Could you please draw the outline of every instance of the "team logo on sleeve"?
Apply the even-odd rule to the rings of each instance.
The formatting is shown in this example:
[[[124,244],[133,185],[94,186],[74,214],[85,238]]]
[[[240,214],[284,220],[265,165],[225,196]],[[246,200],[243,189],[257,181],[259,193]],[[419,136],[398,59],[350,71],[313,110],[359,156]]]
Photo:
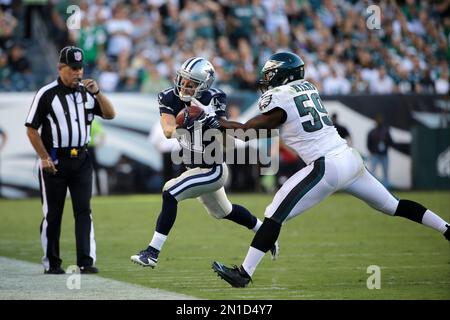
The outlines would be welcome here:
[[[225,103],[221,102],[219,98],[215,97],[212,100],[211,105],[214,107],[215,111],[220,111],[218,110],[225,111],[226,105]]]
[[[260,99],[258,105],[260,111],[264,111],[265,108],[270,104],[272,100],[272,95],[270,94],[266,94],[268,95],[263,95]]]

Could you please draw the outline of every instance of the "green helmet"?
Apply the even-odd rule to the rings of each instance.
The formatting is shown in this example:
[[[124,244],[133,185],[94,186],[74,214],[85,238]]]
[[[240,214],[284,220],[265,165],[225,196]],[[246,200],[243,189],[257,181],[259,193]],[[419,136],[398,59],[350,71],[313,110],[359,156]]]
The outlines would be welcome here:
[[[281,52],[272,55],[266,62],[263,67],[261,73],[261,78],[259,81],[260,88],[263,93],[268,90],[288,83],[296,80],[300,80],[304,78],[304,62],[298,55],[288,52]]]

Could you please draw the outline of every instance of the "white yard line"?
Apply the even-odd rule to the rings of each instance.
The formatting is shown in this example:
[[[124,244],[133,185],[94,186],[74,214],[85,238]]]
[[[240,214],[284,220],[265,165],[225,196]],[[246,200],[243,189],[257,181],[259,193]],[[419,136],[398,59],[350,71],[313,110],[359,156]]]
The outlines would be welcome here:
[[[74,274],[52,275],[47,275],[43,274],[43,269],[41,265],[3,257],[0,257],[0,300],[8,299],[9,300],[71,300],[124,300],[128,299],[139,300],[188,300],[197,299],[194,297],[158,289],[154,289],[119,281],[104,278],[94,275],[78,275]],[[69,289],[70,286],[75,289]]]

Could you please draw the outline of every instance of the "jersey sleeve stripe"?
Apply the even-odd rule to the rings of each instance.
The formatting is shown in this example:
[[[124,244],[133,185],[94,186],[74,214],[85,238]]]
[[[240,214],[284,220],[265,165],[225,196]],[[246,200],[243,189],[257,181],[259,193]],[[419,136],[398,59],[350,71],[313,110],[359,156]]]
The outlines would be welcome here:
[[[45,86],[39,90],[36,94],[34,98],[31,106],[26,120],[26,124],[31,124],[36,114],[37,108],[39,104],[40,100],[45,92],[54,87],[57,85],[57,81],[55,81]]]
[[[174,111],[174,109],[170,107],[162,105],[161,104],[160,109],[166,109],[173,113]]]

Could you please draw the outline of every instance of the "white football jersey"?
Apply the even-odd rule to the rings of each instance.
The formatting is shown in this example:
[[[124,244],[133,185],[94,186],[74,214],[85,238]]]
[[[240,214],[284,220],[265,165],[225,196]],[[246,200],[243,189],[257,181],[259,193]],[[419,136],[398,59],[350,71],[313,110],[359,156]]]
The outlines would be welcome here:
[[[276,108],[280,108],[284,110],[287,116],[285,121],[280,128],[280,136],[287,145],[297,152],[297,153],[307,165],[315,160],[323,156],[339,153],[347,147],[346,141],[340,137],[320,99],[318,91],[314,85],[305,80],[298,80],[285,85],[274,88],[264,93],[259,99],[258,104],[261,113],[267,113]]]

